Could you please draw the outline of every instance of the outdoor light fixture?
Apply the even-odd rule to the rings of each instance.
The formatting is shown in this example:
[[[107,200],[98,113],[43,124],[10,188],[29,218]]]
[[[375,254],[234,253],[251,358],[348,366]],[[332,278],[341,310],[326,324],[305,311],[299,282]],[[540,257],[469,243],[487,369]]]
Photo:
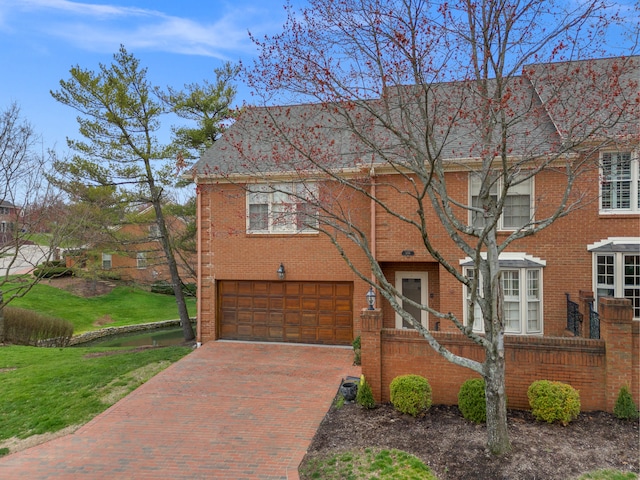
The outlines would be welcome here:
[[[278,276],[280,280],[283,280],[285,277],[285,269],[283,264],[281,263],[277,271]]]
[[[374,310],[376,295],[376,294],[372,285],[366,295],[366,297],[368,305],[368,310]]]

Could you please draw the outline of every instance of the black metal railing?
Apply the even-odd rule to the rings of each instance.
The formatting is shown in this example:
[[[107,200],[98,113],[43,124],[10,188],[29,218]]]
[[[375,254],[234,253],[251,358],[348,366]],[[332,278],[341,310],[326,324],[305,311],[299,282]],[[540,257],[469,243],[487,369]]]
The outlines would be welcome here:
[[[590,302],[589,306],[590,328],[590,339],[600,339],[600,323],[599,314],[594,309],[594,303]]]
[[[570,300],[570,295],[566,292],[567,304],[567,329],[575,335],[573,336],[579,337],[581,334],[581,327],[583,320],[583,315],[579,311],[579,306],[577,303]]]

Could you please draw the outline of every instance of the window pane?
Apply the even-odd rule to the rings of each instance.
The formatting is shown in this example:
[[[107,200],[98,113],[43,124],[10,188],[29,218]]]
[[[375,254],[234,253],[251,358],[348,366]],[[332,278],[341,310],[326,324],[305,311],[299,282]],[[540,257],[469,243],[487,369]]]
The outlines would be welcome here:
[[[268,228],[268,204],[251,204],[249,207],[249,231],[266,231]]]
[[[289,203],[277,203],[272,206],[272,213],[273,231],[278,232],[292,232],[296,230],[296,216],[297,216],[295,204]]]
[[[506,270],[502,272],[502,279],[504,295],[505,299],[514,300],[519,300],[519,288],[519,270]]]
[[[516,332],[520,332],[520,306],[519,302],[510,302],[504,301],[504,315],[505,331],[514,333]]]
[[[619,152],[617,153],[604,153],[602,156],[602,174],[601,197],[601,208],[606,209],[627,209],[631,207],[631,156],[630,152]]]
[[[527,270],[527,332],[540,332],[541,328],[540,323],[540,301],[539,270]]]
[[[597,283],[599,287],[602,286],[609,285],[614,286],[614,255],[597,255]]]
[[[624,288],[623,293],[625,298],[627,298],[631,300],[634,313],[633,314],[634,318],[640,318],[640,255],[624,255],[624,276],[623,280]]]
[[[521,228],[529,222],[531,209],[530,206],[530,195],[509,195],[505,198],[503,213],[503,227],[506,229],[514,229]]]

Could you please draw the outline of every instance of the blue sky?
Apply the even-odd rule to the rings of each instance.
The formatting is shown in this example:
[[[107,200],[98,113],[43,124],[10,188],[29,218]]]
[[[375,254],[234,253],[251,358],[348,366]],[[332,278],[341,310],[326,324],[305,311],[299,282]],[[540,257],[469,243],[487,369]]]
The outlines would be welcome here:
[[[248,37],[248,30],[258,37],[279,32],[285,20],[284,0],[12,0],[0,0],[0,112],[13,101],[20,105],[23,118],[27,119],[42,136],[44,148],[55,147],[59,154],[67,151],[65,137],[78,138],[75,110],[54,101],[49,90],[58,90],[60,79],[69,80],[69,69],[75,65],[96,71],[99,63],[110,64],[121,43],[148,68],[148,77],[155,86],[181,88],[186,84],[215,79],[213,70],[227,60],[249,61],[258,53]],[[240,83],[237,103],[251,102],[249,91]],[[636,0],[617,0],[624,13],[629,11]],[[292,0],[295,6],[305,5],[305,0]],[[625,54],[623,47],[613,54]]]
[[[121,43],[148,68],[148,77],[155,86],[181,88],[186,84],[215,80],[214,69],[225,61],[250,60],[257,52],[248,36],[248,30],[259,36],[277,33],[285,21],[284,0],[95,0],[91,1],[61,0],[0,0],[0,111],[4,111],[12,101],[20,105],[22,117],[29,121],[43,138],[44,148],[53,147],[60,153],[67,152],[65,137],[77,138],[76,111],[55,101],[49,91],[59,89],[59,81],[70,79],[69,69],[75,65],[96,71],[99,63],[110,64]],[[238,104],[251,99],[248,90],[239,84]]]

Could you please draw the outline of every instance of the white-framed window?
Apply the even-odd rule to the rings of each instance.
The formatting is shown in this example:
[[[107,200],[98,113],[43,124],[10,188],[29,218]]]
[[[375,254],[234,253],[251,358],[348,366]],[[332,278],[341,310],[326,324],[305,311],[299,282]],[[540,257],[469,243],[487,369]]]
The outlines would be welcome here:
[[[600,213],[640,213],[640,169],[638,156],[627,150],[626,152],[601,152],[600,157]]]
[[[112,255],[110,254],[102,253],[102,268],[105,270],[110,270],[112,267]]]
[[[317,193],[317,183],[281,183],[268,185],[264,184],[250,186],[247,195],[247,222],[246,227],[248,233],[267,233],[271,234],[286,233],[313,233],[318,224],[318,218],[314,207],[307,199],[315,198]]]
[[[160,237],[160,230],[158,225],[156,224],[150,224],[149,227],[149,237],[153,239],[161,238]]]
[[[517,183],[509,188],[504,201],[504,207],[501,216],[498,221],[498,230],[516,230],[525,226],[531,222],[533,218],[534,181],[532,177],[518,183],[518,179],[517,176],[513,183]],[[469,179],[470,205],[474,207],[478,207],[478,198],[480,191],[481,181],[477,174],[469,173]],[[502,184],[503,180],[500,176],[491,184],[490,194],[494,201],[498,202],[498,195],[502,190]],[[471,225],[478,227],[482,227],[484,219],[482,214],[475,211],[471,211],[469,220]]]
[[[4,233],[9,231],[7,222],[3,221],[1,222],[0,223],[0,232]]]
[[[503,306],[503,313],[505,333],[519,335],[539,335],[543,333],[543,296],[542,285],[544,261],[525,254],[503,254],[500,258],[501,277],[504,297]],[[465,285],[464,290],[464,322],[469,320],[472,307],[474,320],[473,331],[479,333],[484,332],[482,313],[478,304],[471,305],[471,292]],[[464,275],[471,279],[475,278],[477,272],[470,259],[466,259],[462,262]],[[480,282],[478,296],[482,295],[482,278]]]
[[[8,215],[12,212],[11,211],[9,207],[0,207],[0,215]]]
[[[594,307],[597,311],[600,298],[606,297],[625,298],[631,300],[633,309],[633,317],[640,320],[640,238],[632,237],[620,238],[610,238],[589,246],[588,250],[593,253],[593,281],[595,297],[595,303]]]
[[[427,272],[420,272],[414,271],[404,272],[398,271],[395,275],[395,284],[396,290],[402,294],[402,296],[422,305],[428,305],[428,279]],[[406,312],[412,315],[414,319],[419,320],[423,327],[428,328],[428,312],[412,305],[404,301],[401,297],[397,297],[398,302]],[[396,312],[396,329],[407,329],[414,327]]]
[[[146,253],[144,252],[137,252],[136,255],[137,268],[140,269],[146,269],[147,267],[147,262]]]

